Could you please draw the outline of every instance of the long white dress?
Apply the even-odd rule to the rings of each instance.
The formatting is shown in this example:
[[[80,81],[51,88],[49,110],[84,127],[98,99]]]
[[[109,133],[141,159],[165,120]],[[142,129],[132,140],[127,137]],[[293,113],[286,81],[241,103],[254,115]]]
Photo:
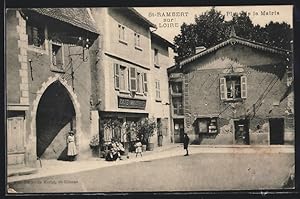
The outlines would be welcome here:
[[[67,139],[68,146],[68,150],[67,155],[69,156],[73,156],[77,155],[77,152],[75,143],[75,139],[74,135],[69,135]]]

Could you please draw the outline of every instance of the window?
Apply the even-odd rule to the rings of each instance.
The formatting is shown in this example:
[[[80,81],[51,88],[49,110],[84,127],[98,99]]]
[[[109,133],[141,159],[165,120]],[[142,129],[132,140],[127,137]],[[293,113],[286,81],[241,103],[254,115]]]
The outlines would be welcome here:
[[[247,98],[247,80],[246,76],[240,76],[235,75],[231,76],[227,76],[223,78],[220,78],[220,96],[222,100],[228,100],[243,99]]]
[[[143,91],[145,95],[148,91],[148,86],[147,73],[143,73]]]
[[[123,91],[126,91],[127,89],[127,72],[126,67],[118,64],[114,64],[114,73],[115,85],[115,89]]]
[[[172,93],[175,94],[181,94],[182,92],[182,82],[173,82],[171,86],[172,90]]]
[[[127,88],[126,81],[127,83],[126,79],[127,81],[126,67],[121,65],[120,68],[120,77],[119,75],[120,81],[120,89],[121,91],[125,91]]]
[[[140,34],[136,33],[134,33],[134,41],[135,47],[141,47],[140,38]]]
[[[119,36],[119,40],[124,41],[125,41],[125,27],[119,24],[118,26]]]
[[[137,72],[137,92],[140,93],[142,92],[142,74],[139,72]]]
[[[216,133],[218,132],[217,127],[217,118],[202,118],[198,120],[198,127],[199,133]]]
[[[182,98],[173,98],[173,110],[174,114],[179,115],[183,115],[183,107]]]
[[[51,54],[52,66],[56,67],[55,68],[55,69],[62,70],[63,70],[63,48],[62,44],[54,43],[56,44],[52,43],[51,48],[52,46],[51,50]]]
[[[145,94],[149,91],[148,90],[147,73],[142,73],[144,72],[137,71],[137,69],[133,67],[126,67],[119,64],[114,64],[114,75],[115,85],[115,89],[118,90],[126,92],[131,91],[135,91],[140,94]]]
[[[158,54],[158,49],[154,49],[154,66],[159,67],[159,63]]]
[[[45,37],[45,27],[41,25],[36,24],[33,22],[27,21],[26,26],[26,33],[28,36],[28,45],[44,49]]]
[[[160,93],[160,81],[158,80],[157,79],[155,83],[156,93],[156,100],[159,101],[160,101],[161,98]]]

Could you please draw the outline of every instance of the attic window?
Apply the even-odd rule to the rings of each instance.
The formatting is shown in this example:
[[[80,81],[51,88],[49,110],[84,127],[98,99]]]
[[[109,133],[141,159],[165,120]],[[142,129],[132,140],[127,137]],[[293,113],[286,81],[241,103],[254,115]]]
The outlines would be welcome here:
[[[40,48],[45,48],[45,27],[36,23],[30,22],[32,21],[27,21],[26,24],[26,33],[28,36],[28,45]]]
[[[62,71],[63,69],[63,45],[58,43],[52,43],[51,48],[52,46],[51,51],[51,60],[53,68],[54,69]]]

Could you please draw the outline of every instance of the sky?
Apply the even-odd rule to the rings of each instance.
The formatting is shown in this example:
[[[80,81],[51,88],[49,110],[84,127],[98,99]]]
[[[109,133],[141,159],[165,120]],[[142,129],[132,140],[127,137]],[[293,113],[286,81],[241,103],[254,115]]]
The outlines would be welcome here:
[[[153,23],[158,27],[155,32],[171,42],[173,42],[174,37],[180,33],[180,27],[183,22],[189,24],[194,22],[195,16],[203,13],[211,9],[211,7],[136,7],[135,9],[141,14]],[[221,12],[225,17],[225,21],[231,20],[233,13],[238,12],[244,11],[248,13],[248,15],[254,24],[258,24],[264,26],[271,21],[278,22],[285,22],[291,25],[292,28],[293,22],[293,6],[289,5],[281,5],[277,6],[273,5],[272,6],[267,6],[216,6],[215,9]]]

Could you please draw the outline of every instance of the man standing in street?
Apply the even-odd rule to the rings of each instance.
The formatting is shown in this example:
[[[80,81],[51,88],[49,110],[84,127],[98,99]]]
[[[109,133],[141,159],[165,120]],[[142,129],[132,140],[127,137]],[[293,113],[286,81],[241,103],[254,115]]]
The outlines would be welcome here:
[[[186,154],[183,156],[189,156],[188,150],[189,138],[187,134],[188,133],[184,133],[183,143],[184,145],[184,149],[186,150]]]

